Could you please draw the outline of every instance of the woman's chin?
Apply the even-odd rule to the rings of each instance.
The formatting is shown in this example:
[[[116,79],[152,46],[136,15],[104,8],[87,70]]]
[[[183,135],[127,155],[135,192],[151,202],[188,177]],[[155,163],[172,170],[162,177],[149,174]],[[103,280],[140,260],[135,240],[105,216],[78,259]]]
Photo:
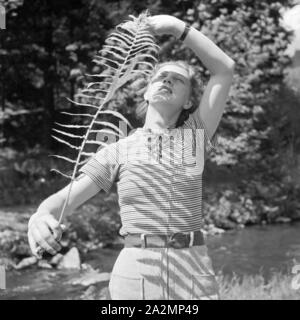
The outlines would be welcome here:
[[[171,102],[170,95],[171,94],[160,93],[162,94],[155,94],[155,96],[153,96],[152,101],[153,103],[160,102]]]

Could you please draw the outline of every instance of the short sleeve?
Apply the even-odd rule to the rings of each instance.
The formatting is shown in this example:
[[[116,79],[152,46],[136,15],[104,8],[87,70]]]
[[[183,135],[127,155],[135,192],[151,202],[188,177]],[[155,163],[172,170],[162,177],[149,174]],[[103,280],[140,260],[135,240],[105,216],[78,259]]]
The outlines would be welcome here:
[[[118,177],[119,170],[118,153],[117,143],[113,143],[104,147],[93,156],[79,171],[84,173],[90,177],[97,185],[101,189],[103,189],[107,193],[109,192],[112,186]]]
[[[205,125],[200,116],[199,110],[197,109],[192,113],[190,113],[188,118],[184,123],[183,128],[198,129],[203,129],[204,131],[205,157],[206,160],[207,158],[212,151],[217,149],[218,145],[218,136],[216,132],[214,134],[212,138],[210,140],[209,135],[207,129]]]

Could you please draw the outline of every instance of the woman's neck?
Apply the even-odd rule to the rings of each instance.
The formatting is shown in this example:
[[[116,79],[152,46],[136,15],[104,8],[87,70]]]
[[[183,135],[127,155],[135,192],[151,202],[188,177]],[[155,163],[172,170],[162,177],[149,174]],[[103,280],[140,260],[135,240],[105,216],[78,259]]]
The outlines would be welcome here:
[[[154,108],[149,105],[147,111],[144,127],[145,128],[158,129],[162,129],[175,128],[176,122],[178,118],[180,112],[171,115],[160,112],[155,108]]]

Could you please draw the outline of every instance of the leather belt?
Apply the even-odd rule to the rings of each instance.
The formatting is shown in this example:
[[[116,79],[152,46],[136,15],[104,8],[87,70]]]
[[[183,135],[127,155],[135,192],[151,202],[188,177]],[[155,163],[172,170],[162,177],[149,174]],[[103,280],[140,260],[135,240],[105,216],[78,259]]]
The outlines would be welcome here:
[[[182,233],[175,233],[167,235],[163,234],[128,234],[125,238],[125,247],[151,248],[173,248],[178,249],[190,247],[200,245],[205,245],[203,234],[201,231],[194,231],[196,232]]]

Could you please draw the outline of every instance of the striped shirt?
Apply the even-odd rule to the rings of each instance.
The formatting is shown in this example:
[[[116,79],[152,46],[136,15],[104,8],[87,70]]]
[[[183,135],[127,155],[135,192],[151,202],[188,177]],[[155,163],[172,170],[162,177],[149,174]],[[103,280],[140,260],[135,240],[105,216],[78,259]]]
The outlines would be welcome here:
[[[168,129],[155,129],[137,128],[134,133],[126,137],[106,146],[96,153],[94,157],[85,164],[80,170],[91,178],[101,190],[109,192],[113,184],[116,183],[119,199],[120,215],[122,224],[120,235],[124,236],[130,233],[167,234],[171,233],[197,231],[203,226],[202,203],[202,177],[205,161],[211,151],[217,146],[217,134],[210,140],[205,127],[199,116],[199,110],[195,110],[180,128]]]

